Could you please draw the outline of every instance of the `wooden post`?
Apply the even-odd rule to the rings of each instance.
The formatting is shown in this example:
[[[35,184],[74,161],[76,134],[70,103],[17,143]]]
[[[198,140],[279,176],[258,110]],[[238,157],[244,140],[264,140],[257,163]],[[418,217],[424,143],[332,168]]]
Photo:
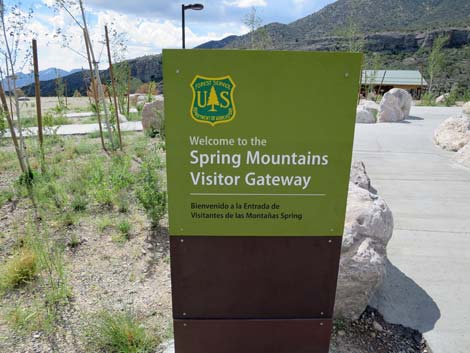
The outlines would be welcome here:
[[[119,117],[119,110],[117,100],[116,91],[116,87],[113,72],[112,58],[111,55],[109,38],[108,29],[106,25],[105,28],[105,33],[107,50],[109,63],[109,72],[111,80],[113,93],[113,97],[115,109],[115,114],[117,127],[119,138],[121,150],[123,150],[122,138],[121,133]]]
[[[13,121],[9,111],[8,104],[5,93],[3,89],[3,85],[0,84],[0,99],[2,104],[2,108],[5,113],[8,123],[12,140],[14,145],[17,156],[19,161],[20,167],[23,173],[26,173],[27,170],[18,141],[14,127]]]
[[[128,66],[129,71],[128,74],[128,79],[127,96],[127,116],[129,119],[130,115],[130,98],[131,80],[131,68],[132,67]]]
[[[386,76],[387,70],[385,70],[380,84],[379,87],[378,93],[380,96],[380,92],[384,81]]]
[[[39,143],[41,151],[41,154],[43,154],[43,129],[42,112],[41,107],[40,86],[38,60],[37,46],[37,42],[34,38],[32,41],[33,58],[34,68],[35,87],[36,109],[37,114],[38,134]]]
[[[64,94],[65,98],[65,106],[67,110],[68,108],[68,87],[67,82],[64,78],[64,84],[65,90]]]
[[[91,59],[89,43],[88,43],[86,31],[84,30],[85,41],[88,61],[89,65],[90,75],[93,92],[93,94],[96,106],[97,117],[99,125],[100,137],[103,150],[107,152],[107,150],[104,141],[102,125],[100,113],[100,106],[98,97],[97,86],[94,75],[93,76],[93,71]],[[109,137],[112,138],[112,136]]]
[[[84,68],[82,66],[82,72],[83,82],[85,89],[86,94],[89,101],[90,107],[92,104],[91,97],[92,96],[88,95],[89,86],[86,80],[86,76]],[[91,84],[91,77],[90,79],[90,86]]]

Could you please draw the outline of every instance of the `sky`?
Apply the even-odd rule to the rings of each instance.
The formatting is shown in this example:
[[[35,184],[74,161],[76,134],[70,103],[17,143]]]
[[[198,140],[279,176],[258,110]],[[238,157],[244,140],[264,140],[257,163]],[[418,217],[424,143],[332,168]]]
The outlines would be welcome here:
[[[84,0],[85,9],[95,52],[99,59],[101,68],[106,68],[107,55],[103,43],[105,24],[109,27],[112,33],[118,33],[117,37],[112,35],[115,51],[113,55],[115,59],[120,60],[160,53],[163,48],[181,48],[181,1],[165,0]],[[205,5],[203,11],[186,11],[186,47],[190,48],[211,40],[218,40],[233,34],[240,35],[249,31],[243,20],[254,6],[263,24],[274,22],[289,23],[317,11],[335,0],[195,0]],[[83,42],[81,30],[66,11],[53,7],[57,0],[21,0],[21,11],[33,10],[32,18],[27,22],[27,27],[23,32],[24,48],[34,36],[38,42],[40,69],[55,67],[67,70],[85,67],[87,64],[83,56],[86,52]],[[7,8],[18,2],[10,0],[4,0]],[[72,14],[79,17],[79,13],[73,6],[69,8]],[[27,72],[31,69],[28,62],[21,71]],[[18,59],[18,66],[24,66]],[[65,2],[75,2],[72,0],[65,0]],[[125,45],[117,45],[120,41]]]

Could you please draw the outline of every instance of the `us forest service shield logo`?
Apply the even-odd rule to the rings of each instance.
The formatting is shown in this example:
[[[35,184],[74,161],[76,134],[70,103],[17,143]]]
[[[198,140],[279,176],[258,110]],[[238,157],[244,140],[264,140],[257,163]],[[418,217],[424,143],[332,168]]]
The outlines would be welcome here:
[[[191,117],[198,123],[206,123],[214,126],[218,124],[231,122],[235,117],[236,111],[233,93],[236,86],[230,75],[215,78],[196,75],[190,85],[193,93],[193,97],[190,112]]]

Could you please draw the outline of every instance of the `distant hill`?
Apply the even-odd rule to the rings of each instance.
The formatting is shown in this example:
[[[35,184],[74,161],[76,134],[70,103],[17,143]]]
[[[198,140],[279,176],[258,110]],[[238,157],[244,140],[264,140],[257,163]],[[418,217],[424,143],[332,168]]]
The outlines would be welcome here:
[[[236,37],[224,44],[225,38],[220,43],[211,42],[211,47],[222,48],[236,48],[245,49],[251,47],[252,36],[259,38],[267,37],[262,46],[263,49],[291,50],[344,51],[349,49],[351,41],[361,41],[365,55],[365,68],[372,68],[375,54],[379,54],[381,69],[420,69],[426,76],[426,66],[430,49],[436,36],[444,35],[449,39],[444,50],[446,61],[443,71],[439,73],[436,82],[443,91],[449,91],[455,84],[463,90],[470,90],[470,0],[388,0],[384,1],[368,0],[339,0],[314,13],[289,24],[272,23],[262,27],[257,32]]]
[[[147,82],[153,81],[158,82],[162,81],[163,75],[162,76],[161,54],[156,55],[151,55],[128,60],[129,65],[131,69],[131,76],[138,81]],[[68,94],[70,97],[77,89],[81,95],[85,95],[90,84],[90,75],[88,69],[82,72],[81,70],[63,77],[63,81],[67,84]],[[54,79],[45,81],[41,81],[41,96],[56,96],[56,80]],[[22,88],[26,95],[31,96],[35,94],[34,84],[31,84]],[[110,79],[108,70],[100,70],[101,78],[103,83],[108,83]]]
[[[273,23],[267,24],[254,33],[240,36],[230,36],[218,41],[211,41],[198,46],[197,49],[242,49],[251,48],[252,38],[263,39],[263,49],[341,51],[348,50],[351,41],[360,41],[363,45],[367,68],[372,68],[373,62],[379,53],[381,69],[420,69],[424,74],[430,49],[435,38],[440,35],[447,35],[448,41],[445,47],[446,61],[444,69],[435,80],[443,90],[448,91],[454,84],[470,91],[470,0],[339,0],[316,12],[289,24]],[[130,60],[132,75],[144,82],[162,80],[161,55],[155,55]],[[76,88],[83,93],[85,89],[81,72],[65,77],[71,94]],[[55,95],[53,80],[40,84],[44,95]],[[34,93],[34,88],[28,87],[28,93]],[[108,73],[103,72],[105,81]]]
[[[226,37],[221,40],[215,41],[209,41],[194,48],[196,49],[217,49],[222,48],[228,45],[234,40],[238,38],[239,37],[235,35],[231,35],[231,36]]]
[[[82,70],[78,69],[68,71],[56,68],[47,68],[49,69],[39,71],[39,75],[40,81],[45,81],[55,79],[60,76],[61,78]],[[30,73],[21,73],[17,74],[17,81],[16,83],[18,88],[21,88],[30,84],[34,83],[34,76],[32,72]],[[5,90],[8,90],[8,83],[4,79],[3,85]]]
[[[470,1],[466,0],[387,0],[383,1],[371,0],[339,0],[319,11],[296,21],[288,26],[295,31],[302,34],[304,38],[313,38],[313,36],[335,34],[338,28],[347,26],[348,21],[351,17],[357,26],[365,33],[396,31],[405,32],[426,31],[451,27],[466,27],[470,25]]]

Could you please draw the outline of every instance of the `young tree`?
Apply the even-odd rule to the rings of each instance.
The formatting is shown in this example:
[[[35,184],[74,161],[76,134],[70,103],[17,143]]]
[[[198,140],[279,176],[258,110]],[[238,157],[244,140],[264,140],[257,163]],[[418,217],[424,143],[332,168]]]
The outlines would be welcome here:
[[[16,82],[17,78],[16,73],[21,71],[29,61],[31,57],[31,51],[23,48],[29,48],[29,45],[25,45],[31,33],[27,31],[26,26],[32,16],[32,10],[24,11],[21,9],[19,4],[12,4],[8,9],[4,0],[0,0],[0,23],[1,29],[0,52],[5,59],[5,68],[7,84],[10,97],[13,95],[14,105],[18,129],[19,141],[17,140],[16,133],[13,127],[13,104],[10,100],[10,108],[9,110],[3,86],[0,90],[0,98],[2,102],[3,110],[9,124],[12,138],[18,157],[21,169],[25,176],[26,180],[29,180],[32,174],[27,153],[22,129],[21,118],[21,114],[18,91]],[[0,66],[0,81],[3,82],[3,71]]]
[[[444,35],[441,35],[434,39],[433,43],[428,59],[427,68],[427,72],[429,79],[429,91],[432,92],[435,88],[435,80],[436,76],[441,72],[445,61],[445,55],[443,49],[448,40],[448,37]]]
[[[257,15],[257,11],[256,7],[252,7],[249,13],[245,15],[243,20],[244,24],[250,28],[249,36],[250,38],[250,49],[269,49],[272,45],[272,40],[270,36],[265,27],[261,27],[263,22],[261,18]]]
[[[0,107],[0,138],[2,138],[6,131],[6,123],[5,112],[4,112],[2,107]]]
[[[336,31],[337,35],[346,38],[346,51],[351,52],[363,52],[365,45],[364,36],[360,26],[357,22],[357,17],[361,10],[358,0],[349,0],[349,11],[344,25]]]
[[[74,22],[82,31],[84,35],[84,39],[87,50],[87,55],[82,54],[73,48],[65,45],[67,47],[88,60],[90,67],[93,72],[94,79],[93,81],[97,88],[98,99],[97,106],[101,105],[103,107],[105,123],[112,149],[115,149],[112,127],[110,123],[110,115],[99,71],[99,65],[93,46],[88,26],[83,0],[55,0],[55,5],[56,9],[62,9],[71,17]],[[57,34],[61,34],[60,29]]]

